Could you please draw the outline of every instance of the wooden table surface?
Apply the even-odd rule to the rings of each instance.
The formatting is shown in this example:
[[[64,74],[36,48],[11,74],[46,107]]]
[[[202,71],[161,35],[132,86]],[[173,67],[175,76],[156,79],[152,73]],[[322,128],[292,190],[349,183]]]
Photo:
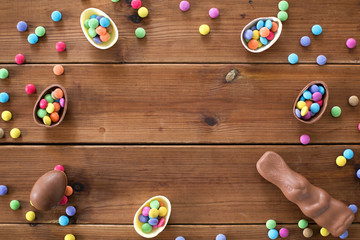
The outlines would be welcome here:
[[[345,42],[348,37],[358,38],[360,5],[358,0],[305,0],[299,1],[289,0],[289,18],[284,24],[282,36],[272,48],[262,54],[251,54],[244,49],[239,38],[242,28],[254,18],[277,15],[277,0],[207,0],[191,1],[191,10],[185,13],[179,10],[179,0],[142,1],[149,10],[149,16],[143,20],[139,19],[127,0],[114,3],[109,0],[79,0],[73,1],[37,0],[0,1],[0,68],[8,68],[10,77],[0,81],[0,90],[10,93],[10,102],[0,105],[0,111],[9,110],[14,114],[10,122],[1,121],[0,125],[5,131],[5,138],[0,139],[0,183],[9,186],[9,194],[0,197],[0,239],[62,240],[67,233],[73,233],[77,240],[120,239],[141,240],[132,227],[133,217],[137,209],[146,199],[159,194],[167,196],[172,203],[173,211],[167,228],[155,239],[170,240],[182,234],[187,240],[208,240],[223,232],[229,240],[267,239],[266,219],[274,218],[278,223],[278,229],[285,226],[291,230],[288,239],[304,239],[297,223],[304,216],[298,208],[287,200],[277,188],[263,179],[256,171],[255,163],[266,150],[273,150],[282,155],[292,168],[345,203],[359,205],[360,183],[354,174],[360,166],[360,134],[357,128],[359,121],[359,108],[350,107],[347,103],[348,96],[359,94],[360,48],[346,49]],[[29,205],[29,193],[35,180],[58,164],[65,166],[69,181],[76,191],[68,202],[79,210],[69,226],[62,227],[57,224],[58,217],[64,213],[66,207],[62,206],[48,212],[37,212],[37,220],[30,225],[25,218],[25,213],[33,208]],[[32,118],[33,106],[40,92],[49,85],[56,83],[61,84],[68,90],[69,108],[64,122],[54,130],[36,126]],[[302,124],[292,116],[293,102],[301,89],[312,80],[324,80],[330,88],[329,107],[320,121],[312,125]],[[80,28],[79,17],[82,11],[89,7],[99,8],[112,17],[119,30],[119,41],[109,50],[98,50],[88,43]],[[338,168],[334,160],[346,148],[352,148],[356,156],[343,168]],[[30,45],[25,39],[40,24],[46,28],[46,35],[35,45]],[[356,218],[349,230],[349,239],[360,239],[360,217]],[[299,55],[300,63],[294,66],[287,63],[287,57],[292,51]],[[211,32],[207,37],[198,34],[198,26],[205,23],[210,25]],[[56,63],[62,63],[66,73],[56,77],[51,70]],[[335,105],[342,107],[342,116],[337,119],[331,117],[330,108]],[[23,89],[29,82],[37,86],[37,94],[28,96]],[[134,34],[136,27],[144,27],[148,33],[144,39],[137,39]],[[220,19],[210,19],[207,12],[212,7],[220,8]],[[30,25],[26,33],[17,32],[16,25],[22,19]],[[308,48],[301,47],[298,40],[304,35],[309,35],[312,41]],[[57,24],[50,19],[53,10],[62,11],[63,19]],[[23,131],[20,139],[12,139],[8,133],[15,126]],[[13,211],[8,207],[11,199],[18,199],[22,205],[21,210]],[[311,135],[311,145],[303,146],[298,142],[301,134]],[[14,56],[23,52],[27,63],[19,66],[14,63]],[[314,37],[310,27],[319,23],[323,28],[323,34]],[[60,54],[54,49],[57,41],[64,41],[68,48]],[[321,54],[327,57],[328,65],[317,66],[316,57]],[[320,227],[311,222],[315,239],[323,239],[319,232]],[[238,74],[228,83],[225,78],[231,70]]]

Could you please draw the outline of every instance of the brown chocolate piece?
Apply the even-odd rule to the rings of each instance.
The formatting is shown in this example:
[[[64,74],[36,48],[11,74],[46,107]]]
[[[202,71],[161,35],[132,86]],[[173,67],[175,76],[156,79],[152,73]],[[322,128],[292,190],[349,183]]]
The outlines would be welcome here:
[[[64,195],[67,184],[67,177],[65,173],[61,171],[57,170],[53,170],[48,172],[40,177],[36,182],[33,187],[30,194],[30,200],[34,207],[39,210],[49,210],[55,207],[62,199]]]
[[[351,224],[354,219],[354,213],[343,203],[331,197],[326,191],[311,184],[306,178],[290,169],[283,159],[275,152],[268,151],[259,159],[256,166],[258,171],[261,176],[278,187],[283,193],[288,200],[296,204],[307,217],[311,218],[319,225],[325,228],[335,237],[337,237],[344,233]]]

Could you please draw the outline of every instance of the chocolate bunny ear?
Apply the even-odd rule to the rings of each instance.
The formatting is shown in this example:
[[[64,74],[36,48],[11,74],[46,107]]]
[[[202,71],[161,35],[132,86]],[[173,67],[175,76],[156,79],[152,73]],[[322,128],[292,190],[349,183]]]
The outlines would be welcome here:
[[[62,171],[57,170],[53,170],[46,173],[39,178],[34,185],[31,191],[30,196],[30,200],[32,204],[36,209],[41,210],[49,210],[53,208],[58,204],[59,204],[63,197],[64,197],[65,191],[67,184],[67,178],[66,174]]]
[[[351,224],[354,219],[354,213],[343,203],[331,197],[326,191],[311,184],[306,178],[289,168],[288,166],[281,156],[274,152],[268,151],[259,159],[256,165],[257,170],[261,176],[278,187],[282,191],[286,198],[297,205],[306,216],[311,218],[319,225],[327,229],[334,237],[338,237],[344,233]]]

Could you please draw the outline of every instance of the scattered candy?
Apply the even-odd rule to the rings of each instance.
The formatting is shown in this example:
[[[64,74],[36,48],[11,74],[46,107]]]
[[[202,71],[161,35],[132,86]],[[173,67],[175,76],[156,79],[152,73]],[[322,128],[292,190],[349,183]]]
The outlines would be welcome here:
[[[356,40],[353,38],[349,38],[348,40],[347,38],[346,45],[349,49],[351,49],[356,47]]]
[[[272,219],[269,219],[268,221],[267,219],[266,226],[268,229],[274,229],[276,226],[276,221]]]
[[[348,206],[351,211],[352,211],[355,215],[358,210],[357,206],[354,204],[352,204]]]
[[[69,197],[70,196],[73,194],[73,188],[71,186],[67,186],[65,192],[65,196]]]
[[[346,239],[348,236],[348,231],[346,230],[343,234],[338,237],[341,239]]]
[[[21,32],[23,32],[27,30],[27,26],[28,27],[26,22],[22,21],[21,21],[17,23],[17,30]]]
[[[61,165],[56,165],[54,168],[54,170],[64,171],[62,172],[66,171],[65,170],[63,166]]]
[[[0,103],[5,103],[9,101],[9,95],[5,92],[1,92],[0,95]]]
[[[12,113],[9,111],[6,110],[2,112],[1,116],[4,121],[10,121],[12,117]]]
[[[148,9],[146,7],[142,7],[138,9],[138,13],[139,17],[144,18],[148,16]]]
[[[300,40],[300,44],[305,47],[309,46],[311,42],[310,38],[307,36],[303,36]]]
[[[141,0],[132,0],[131,3],[131,5],[133,9],[139,9],[140,8],[142,4]]]
[[[303,135],[301,135],[300,140],[300,142],[304,145],[306,145],[310,143],[310,136],[309,136],[305,134]]]
[[[0,196],[6,195],[8,191],[7,187],[4,185],[0,185]]]
[[[56,49],[58,52],[62,52],[65,51],[66,47],[65,43],[61,41],[60,41],[56,43]]]
[[[320,35],[322,32],[322,27],[319,25],[313,25],[312,28],[312,33],[315,35]]]
[[[201,35],[207,35],[210,31],[210,27],[208,25],[204,24],[199,27],[199,31]]]
[[[30,44],[34,44],[38,42],[38,36],[36,34],[33,33],[29,34],[29,35],[27,39]]]
[[[279,234],[281,238],[285,238],[288,237],[289,233],[289,230],[286,228],[282,228],[279,230]]]
[[[334,106],[331,110],[331,115],[336,118],[340,116],[341,114],[341,108],[337,106]]]
[[[59,217],[59,223],[61,226],[65,226],[69,224],[69,218],[67,216],[63,215]]]
[[[181,236],[179,236],[174,240],[185,240],[185,238]]]
[[[0,138],[3,138],[5,133],[4,132],[4,131],[1,127],[0,130]],[[0,193],[0,195],[1,195],[1,194]]]
[[[59,65],[55,65],[53,69],[54,74],[58,76],[63,74],[64,73],[64,69],[62,65],[58,64]]]
[[[320,232],[321,236],[326,237],[330,234],[327,229],[326,229],[322,227],[320,230]]]
[[[286,11],[288,8],[289,7],[288,2],[283,0],[284,1],[280,1],[278,4],[278,7],[280,11]]]
[[[59,204],[60,205],[64,205],[68,202],[68,198],[65,196],[64,195],[62,199]]]
[[[28,211],[25,216],[27,221],[34,221],[36,217],[36,216],[35,212],[31,211]]]
[[[17,54],[15,57],[15,62],[20,65],[21,63],[22,65],[25,61],[25,56],[22,54]]]
[[[287,12],[283,11],[279,11],[277,15],[277,18],[281,21],[283,22],[287,20],[288,19],[288,15]]]
[[[298,223],[298,227],[302,229],[303,229],[307,228],[308,224],[308,221],[304,219],[301,219]]]
[[[219,15],[219,10],[216,8],[211,8],[209,11],[209,16],[212,18],[217,18]]]
[[[38,26],[35,30],[35,34],[39,37],[43,37],[45,35],[46,31],[44,27],[40,26]]]
[[[0,79],[6,79],[7,78],[9,74],[7,69],[3,68],[1,68],[0,71]]]
[[[316,60],[317,64],[320,65],[325,65],[327,60],[327,58],[323,55],[319,55]]]
[[[136,37],[140,39],[145,37],[146,36],[146,32],[144,28],[143,28],[140,27],[136,29],[135,32]]]
[[[163,206],[160,207],[160,205],[164,205],[157,200],[154,200],[150,202],[149,206],[145,206],[141,211],[141,213],[138,218],[141,223],[143,223],[143,224],[141,228],[144,233],[149,233],[154,229],[159,227],[163,227],[165,224],[165,218],[164,218],[167,214],[167,208]]]
[[[293,53],[292,53],[288,56],[288,60],[290,64],[296,64],[297,63],[299,59],[297,54]]]
[[[67,234],[66,236],[65,234],[64,240],[76,240],[75,236],[72,234]]]
[[[352,150],[350,149],[346,149],[345,151],[344,149],[343,156],[348,160],[349,160],[353,158],[354,154]]]
[[[15,139],[20,137],[21,133],[21,131],[17,128],[13,128],[10,132],[10,136]]]
[[[179,5],[180,10],[184,12],[189,10],[190,8],[190,3],[187,1],[181,1]]]
[[[356,173],[358,179],[360,179],[360,169],[358,169]]]
[[[74,216],[76,213],[76,208],[72,206],[68,206],[66,209],[66,214],[69,216]]]
[[[346,165],[347,161],[345,157],[343,156],[339,156],[336,158],[336,162],[337,166],[342,167]]]
[[[270,229],[268,232],[268,237],[273,240],[277,238],[279,235],[278,231],[275,229]]]
[[[223,234],[219,234],[216,236],[216,240],[226,240],[226,236]]]
[[[29,94],[34,94],[36,91],[36,87],[32,84],[27,84],[25,88],[26,93]]]
[[[62,19],[62,15],[61,12],[57,11],[53,11],[51,15],[52,20],[55,22],[57,22],[61,20]]]
[[[312,229],[308,228],[305,228],[303,231],[303,236],[306,238],[311,238],[313,236],[313,232]]]
[[[348,100],[349,105],[350,105],[354,107],[356,107],[359,103],[359,98],[356,96],[350,96]]]
[[[18,210],[20,207],[20,202],[17,200],[12,200],[10,203],[10,208],[13,210]]]

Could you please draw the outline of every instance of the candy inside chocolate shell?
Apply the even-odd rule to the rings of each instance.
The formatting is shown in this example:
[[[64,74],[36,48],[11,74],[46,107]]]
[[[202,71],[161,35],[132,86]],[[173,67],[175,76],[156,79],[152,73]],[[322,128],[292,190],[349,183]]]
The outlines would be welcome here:
[[[65,173],[61,171],[57,170],[53,170],[46,173],[39,178],[34,185],[31,191],[30,196],[30,200],[32,204],[36,209],[41,210],[49,210],[55,207],[59,204],[62,199],[64,195],[67,184],[67,177]]]

